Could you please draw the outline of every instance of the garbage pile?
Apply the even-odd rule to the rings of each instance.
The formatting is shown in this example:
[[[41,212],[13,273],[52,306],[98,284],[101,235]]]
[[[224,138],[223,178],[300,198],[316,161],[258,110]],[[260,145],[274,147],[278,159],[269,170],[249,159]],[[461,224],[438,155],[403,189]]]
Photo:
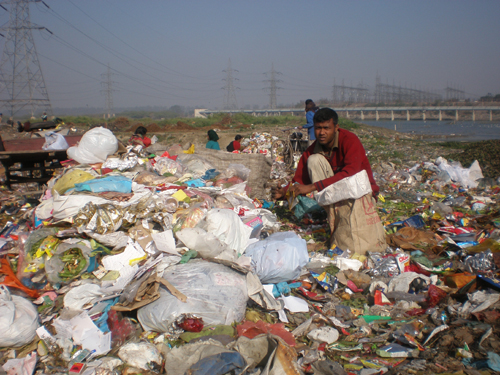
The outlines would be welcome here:
[[[450,373],[479,370],[483,373],[500,371],[500,275],[500,214],[496,201],[500,188],[482,178],[479,164],[467,169],[443,159],[399,169],[388,163],[373,166],[381,190],[378,209],[386,227],[388,245],[386,251],[355,254],[349,249],[313,247],[328,224],[315,222],[309,212],[302,212],[295,221],[281,224],[270,201],[249,198],[245,190],[250,170],[241,164],[230,164],[226,170],[218,170],[193,150],[175,145],[153,155],[138,146],[121,150],[112,133],[98,128],[89,131],[76,148],[67,152],[75,160],[50,181],[40,201],[14,201],[11,196],[2,195],[2,228],[0,248],[0,365],[8,374],[311,374]]]
[[[250,137],[246,138],[242,141],[242,146],[243,148],[242,153],[261,153],[266,155],[270,155],[270,151],[272,143],[278,139],[276,136],[272,136],[270,133],[264,132],[261,133],[257,132],[253,132]]]

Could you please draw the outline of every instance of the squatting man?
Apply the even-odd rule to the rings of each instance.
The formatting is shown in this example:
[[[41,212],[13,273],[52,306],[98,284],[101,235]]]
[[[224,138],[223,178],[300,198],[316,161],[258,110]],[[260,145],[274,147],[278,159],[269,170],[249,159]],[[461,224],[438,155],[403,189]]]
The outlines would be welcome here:
[[[383,251],[387,247],[385,239],[385,232],[375,207],[375,200],[379,192],[379,188],[374,180],[371,168],[364,149],[358,137],[353,133],[338,126],[338,114],[330,108],[321,108],[315,114],[313,119],[316,141],[310,145],[300,158],[296,172],[290,184],[283,188],[276,188],[272,191],[273,199],[283,199],[288,193],[294,196],[314,193],[316,200],[321,192],[325,191],[323,195],[330,194],[330,198],[326,200],[330,204],[322,204],[327,213],[331,232],[330,245],[335,244],[343,250],[349,249],[354,253],[363,254],[367,251]],[[347,193],[358,194],[361,190],[363,195],[348,199],[343,198],[346,192],[344,186],[352,186]],[[363,177],[366,184],[362,183]]]

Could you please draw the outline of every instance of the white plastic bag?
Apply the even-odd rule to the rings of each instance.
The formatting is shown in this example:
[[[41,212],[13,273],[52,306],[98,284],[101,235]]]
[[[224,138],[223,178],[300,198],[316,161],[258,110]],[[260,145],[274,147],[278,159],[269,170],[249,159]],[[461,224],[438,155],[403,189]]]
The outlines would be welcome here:
[[[291,232],[281,232],[275,233],[264,240],[255,243],[248,246],[244,254],[252,259],[252,270],[259,278],[263,284],[285,282],[297,278],[300,274],[302,268],[308,263],[309,259],[306,241],[302,239],[296,234]]]
[[[476,188],[478,185],[477,180],[483,178],[483,175],[481,169],[477,160],[473,162],[470,168],[463,168],[461,164],[457,161],[450,164],[446,159],[442,157],[438,157],[435,163],[440,171],[446,171],[449,175],[452,181],[460,183],[463,187],[470,188]]]
[[[330,205],[348,199],[358,199],[367,194],[372,192],[370,181],[366,171],[362,170],[354,175],[343,179],[327,187],[321,191],[314,194],[314,196],[319,205],[324,206]]]
[[[205,219],[207,232],[212,234],[231,249],[241,254],[243,254],[249,239],[252,232],[252,228],[244,224],[239,217],[233,210],[227,209],[212,209],[207,214]]]
[[[0,347],[17,347],[22,346],[32,341],[36,334],[36,330],[39,326],[38,319],[38,312],[31,302],[24,298],[10,294],[9,290],[4,286],[0,284]]]
[[[139,309],[137,314],[138,319],[145,331],[167,332],[176,319],[187,312],[202,318],[205,325],[218,324],[230,325],[234,322],[239,322],[244,319],[248,296],[245,276],[223,265],[200,260],[193,260],[185,264],[180,264],[170,267],[164,271],[163,277],[188,298],[185,303],[181,301],[161,286],[159,299]]]
[[[118,355],[123,361],[132,366],[144,370],[149,370],[157,368],[157,369],[161,368],[162,360],[161,354],[158,350],[154,345],[147,342],[141,342],[139,343],[128,343],[122,346],[118,352]]]
[[[226,177],[229,178],[235,176],[243,180],[243,181],[247,181],[249,177],[251,170],[244,165],[235,163],[230,163],[227,168],[225,174]]]
[[[110,130],[101,127],[97,127],[86,132],[81,139],[77,146],[75,146],[68,148],[67,153],[68,157],[77,161],[82,164],[102,163],[106,160],[108,156],[114,154],[118,149],[118,140]]]
[[[42,147],[43,150],[64,150],[68,149],[69,146],[64,136],[58,133],[53,132],[49,132],[45,134],[45,142],[43,146]]]
[[[194,228],[184,228],[176,233],[177,238],[186,246],[190,249],[195,250],[199,253],[202,258],[214,258],[218,256],[222,253],[231,251],[227,245],[223,243],[212,233],[208,233],[201,228],[196,227]],[[236,252],[234,252],[234,259],[238,258]]]

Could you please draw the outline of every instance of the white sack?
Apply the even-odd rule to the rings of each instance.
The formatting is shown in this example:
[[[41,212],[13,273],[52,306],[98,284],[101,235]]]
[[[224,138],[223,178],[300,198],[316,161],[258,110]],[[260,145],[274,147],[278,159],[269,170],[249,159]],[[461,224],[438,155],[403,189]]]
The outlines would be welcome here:
[[[354,175],[343,179],[327,187],[320,192],[317,192],[313,195],[320,206],[326,206],[349,199],[358,199],[372,192],[371,185],[366,171],[362,170]]]
[[[36,335],[36,330],[39,326],[38,319],[38,312],[32,303],[28,300],[19,296],[11,295],[9,291],[5,286],[1,285],[0,288],[0,347],[17,347],[22,346],[32,341]]]
[[[58,133],[53,132],[49,132],[45,134],[45,142],[43,146],[42,147],[43,150],[64,150],[68,149],[69,146],[64,136]]]
[[[97,127],[86,132],[82,137],[78,145],[68,148],[67,153],[68,157],[77,161],[82,164],[102,163],[106,160],[108,156],[114,154],[118,149],[118,140],[110,130],[102,127]]]
[[[145,331],[167,332],[178,317],[190,313],[203,319],[204,325],[215,325],[220,324],[229,325],[235,322],[239,322],[244,319],[248,297],[246,281],[246,277],[230,268],[220,264],[199,260],[191,260],[190,263],[174,265],[164,271],[163,278],[171,283],[176,289],[187,297],[186,302],[182,302],[173,295],[162,286],[160,288],[160,299],[138,309],[137,316],[140,323]]]
[[[308,263],[309,258],[306,241],[302,239],[296,233],[291,232],[280,232],[272,234],[264,240],[249,245],[244,254],[252,259],[252,270],[259,278],[263,284],[272,284],[292,280],[300,276],[301,269]]]

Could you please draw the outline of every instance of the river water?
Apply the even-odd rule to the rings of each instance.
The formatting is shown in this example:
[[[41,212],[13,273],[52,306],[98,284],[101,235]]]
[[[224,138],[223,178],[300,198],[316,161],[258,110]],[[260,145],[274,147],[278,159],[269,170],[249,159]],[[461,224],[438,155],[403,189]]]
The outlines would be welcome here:
[[[430,137],[434,142],[447,141],[478,141],[485,140],[500,139],[500,123],[495,121],[491,122],[453,121],[417,121],[405,121],[401,120],[393,121],[365,121],[356,120],[354,121],[377,127],[381,127],[397,131],[403,133],[410,133],[418,135],[422,135],[424,139]]]

